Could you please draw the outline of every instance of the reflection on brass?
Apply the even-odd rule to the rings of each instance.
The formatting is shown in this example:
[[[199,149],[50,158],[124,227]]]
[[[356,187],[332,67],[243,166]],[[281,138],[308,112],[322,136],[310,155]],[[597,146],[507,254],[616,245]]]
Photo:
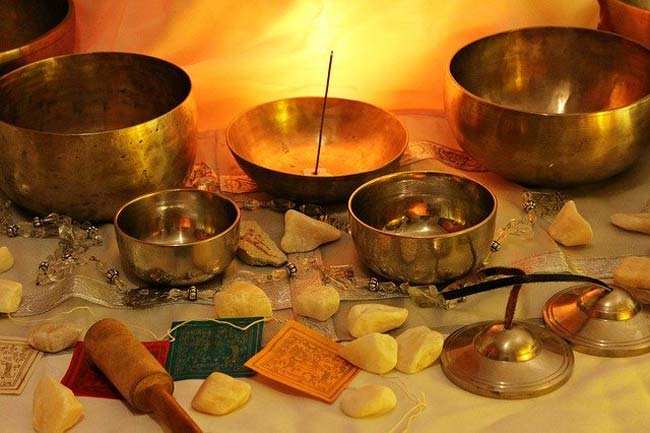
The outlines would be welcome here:
[[[489,250],[494,234],[497,205],[495,196],[484,186],[467,178],[444,173],[415,171],[387,175],[370,181],[358,188],[350,197],[348,204],[350,230],[360,260],[373,272],[393,281],[405,281],[418,284],[427,284],[450,280],[468,273],[482,263]],[[467,227],[452,233],[446,232],[440,224],[441,219],[454,221],[456,226]]]
[[[207,280],[222,272],[234,258],[239,239],[240,211],[233,201],[220,195],[206,191],[190,189],[177,189],[156,192],[139,197],[125,204],[115,216],[114,225],[122,262],[126,269],[144,281],[166,285],[183,285],[196,284]]]
[[[39,213],[58,212],[80,220],[87,219],[99,221],[111,220],[121,204],[144,193],[181,186],[193,163],[196,149],[196,110],[191,94],[191,79],[182,69],[166,61],[142,55],[123,53],[92,53],[56,57],[31,64],[0,77],[0,187],[11,200],[24,207]]]
[[[227,143],[236,160],[245,172],[255,180],[260,188],[277,196],[305,202],[326,203],[346,200],[352,191],[365,181],[396,169],[398,159],[406,148],[408,139],[406,129],[395,116],[379,108],[362,102],[337,98],[328,98],[324,121],[318,175],[313,175],[317,154],[323,97],[301,97],[270,102],[253,108],[235,119],[226,130]]]
[[[549,299],[545,305],[543,315],[545,323],[550,330],[571,343],[575,350],[597,356],[618,357],[633,356],[650,352],[650,314],[628,291],[616,286],[610,293],[597,286],[588,285],[572,287],[557,293]]]
[[[600,29],[614,32],[630,38],[650,47],[650,33],[648,30],[650,27],[650,1],[646,0],[599,0],[601,19],[599,26]]]
[[[640,157],[650,137],[650,73],[650,51],[641,45],[614,34],[588,29],[549,27],[536,27],[495,34],[474,42],[462,48],[453,56],[445,78],[445,105],[451,130],[462,147],[485,167],[507,178],[521,183],[548,186],[566,186],[591,182],[607,178],[625,169]]]
[[[75,25],[74,5],[72,0],[1,0],[0,5],[0,76],[9,71],[24,65],[53,56],[71,53],[74,47]]]
[[[516,321],[510,329],[506,329],[503,322],[487,322],[477,323],[460,328],[446,338],[440,359],[443,372],[456,385],[470,392],[489,397],[507,399],[518,399],[535,397],[555,390],[567,381],[571,375],[574,363],[573,353],[569,345],[557,336],[541,327]]]

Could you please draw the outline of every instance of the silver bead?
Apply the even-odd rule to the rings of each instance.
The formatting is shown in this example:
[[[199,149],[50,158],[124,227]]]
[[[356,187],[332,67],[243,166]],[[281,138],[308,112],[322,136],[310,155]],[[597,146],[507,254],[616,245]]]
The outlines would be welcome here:
[[[536,203],[534,200],[530,199],[529,200],[525,200],[522,206],[525,212],[529,212],[535,209],[536,207]]]
[[[6,233],[8,237],[15,237],[18,235],[19,227],[15,224],[9,224],[6,229]]]
[[[495,240],[493,240],[491,244],[490,249],[492,252],[496,252],[500,250],[501,246],[501,244],[499,241]]]
[[[294,263],[290,262],[285,266],[288,275],[290,278],[296,276],[298,269],[296,265]]]
[[[111,268],[106,271],[106,279],[107,279],[109,283],[114,283],[117,279],[119,276],[119,272],[118,270],[114,268]]]
[[[41,261],[39,265],[39,270],[43,272],[47,272],[47,271],[49,267],[49,262],[47,261]]]
[[[36,228],[41,228],[43,225],[43,220],[39,217],[37,216],[33,218],[32,223],[33,227]]]
[[[188,300],[191,301],[196,301],[198,298],[198,289],[195,287],[197,286],[190,286],[188,292]]]
[[[379,290],[379,282],[377,278],[375,277],[370,277],[368,283],[368,290],[374,292],[375,292]]]
[[[63,261],[73,259],[73,253],[71,252],[65,252],[62,257]]]
[[[98,230],[96,226],[90,225],[90,226],[86,228],[86,233],[87,239],[91,239],[95,240],[95,235],[96,237]]]

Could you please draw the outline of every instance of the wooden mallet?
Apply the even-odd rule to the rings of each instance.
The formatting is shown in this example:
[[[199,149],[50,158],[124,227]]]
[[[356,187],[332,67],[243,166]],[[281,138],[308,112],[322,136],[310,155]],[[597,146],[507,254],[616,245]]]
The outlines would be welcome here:
[[[85,349],[90,358],[115,386],[130,405],[138,411],[149,413],[153,412],[160,423],[165,425],[174,433],[201,433],[201,429],[172,396],[174,387],[173,379],[164,368],[120,321],[108,318],[98,321],[87,331],[84,342]]]

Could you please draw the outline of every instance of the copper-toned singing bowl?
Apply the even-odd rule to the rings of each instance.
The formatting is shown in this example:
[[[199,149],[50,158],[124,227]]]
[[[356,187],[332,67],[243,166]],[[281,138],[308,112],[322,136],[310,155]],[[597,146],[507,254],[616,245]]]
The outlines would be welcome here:
[[[601,20],[599,28],[617,33],[630,38],[650,47],[650,0],[599,0],[600,8]]]
[[[0,76],[9,71],[26,64],[53,56],[71,53],[74,47],[75,25],[74,5],[72,0],[0,0]]]
[[[0,188],[14,202],[37,213],[59,212],[80,220],[110,221],[120,206],[129,199],[148,192],[179,187],[192,167],[196,149],[196,110],[191,94],[191,79],[182,69],[166,61],[143,55],[123,53],[92,53],[56,57],[31,64],[13,71],[0,78]]]
[[[125,204],[116,214],[114,224],[118,246],[124,267],[138,277],[148,282],[166,285],[188,285],[203,282],[224,271],[235,255],[239,239],[240,212],[234,201],[215,193],[193,189],[172,189],[143,195]]]
[[[481,264],[487,256],[494,235],[497,207],[496,197],[484,186],[467,178],[450,174],[424,171],[414,171],[386,175],[365,183],[352,193],[348,202],[350,230],[360,261],[375,273],[391,280],[425,284],[446,281],[459,277],[471,271]],[[445,229],[446,224],[455,228],[451,231]]]
[[[650,50],[632,41],[612,33],[580,28],[539,27],[522,29],[489,36],[465,46],[453,56],[446,75],[444,100],[450,127],[461,146],[472,156],[490,170],[512,180],[525,184],[560,187],[588,183],[604,179],[622,171],[640,157],[650,137]]]
[[[243,170],[254,179],[260,188],[277,196],[307,202],[323,203],[345,201],[353,190],[367,180],[392,171],[406,147],[408,138],[405,128],[395,116],[377,107],[363,102],[337,98],[328,98],[324,121],[318,176],[313,174],[316,163],[323,97],[301,97],[274,101],[257,106],[235,119],[226,130],[227,145]]]

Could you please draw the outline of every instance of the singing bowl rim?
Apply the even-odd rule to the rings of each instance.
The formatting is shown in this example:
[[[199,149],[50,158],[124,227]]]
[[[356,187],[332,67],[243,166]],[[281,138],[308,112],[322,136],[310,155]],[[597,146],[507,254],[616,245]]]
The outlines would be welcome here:
[[[218,239],[226,237],[238,227],[241,221],[241,211],[238,205],[231,199],[222,194],[210,191],[193,188],[172,188],[143,194],[132,199],[122,205],[114,215],[113,222],[116,231],[122,237],[131,242],[156,248],[175,248],[190,247],[213,242]],[[196,195],[215,197],[231,206],[235,212],[235,217],[233,222],[225,229],[206,238],[198,241],[178,243],[163,243],[147,241],[129,234],[120,226],[120,218],[129,207],[136,203],[158,196],[176,193],[190,193]]]
[[[28,56],[50,46],[64,34],[75,29],[75,22],[76,10],[73,0],[65,0],[68,6],[68,11],[61,21],[42,34],[22,45],[13,47],[4,51],[0,51],[0,70],[20,58]]]
[[[62,132],[42,130],[18,125],[8,122],[0,116],[0,123],[12,128],[34,134],[39,134],[62,137],[89,136],[96,136],[115,133],[134,128],[156,121],[168,115],[188,103],[188,100],[193,99],[193,84],[190,76],[183,68],[170,61],[154,56],[144,54],[120,51],[96,51],[98,52],[77,53],[65,54],[44,59],[24,65],[5,74],[0,77],[0,85],[5,81],[10,79],[17,75],[40,68],[49,63],[57,61],[72,61],[69,59],[76,59],[98,57],[115,57],[136,58],[150,62],[158,63],[178,73],[182,78],[187,89],[184,93],[184,96],[177,101],[167,110],[140,122],[117,128],[93,131],[77,132]]]
[[[482,104],[501,110],[523,115],[543,117],[565,118],[569,119],[575,117],[591,117],[600,116],[604,113],[613,113],[626,110],[650,100],[650,92],[630,103],[612,108],[595,111],[587,111],[558,113],[547,111],[525,110],[513,105],[505,104],[500,104],[477,94],[469,90],[458,81],[452,70],[453,63],[464,51],[492,39],[504,37],[511,34],[521,33],[546,32],[578,32],[598,35],[633,46],[638,50],[645,51],[650,58],[650,48],[626,36],[613,32],[583,27],[561,26],[531,26],[508,30],[484,36],[464,45],[455,52],[448,64],[445,75],[449,83],[458,89],[462,93],[470,96]]]
[[[311,181],[318,183],[329,181],[340,181],[351,180],[355,177],[361,177],[381,170],[395,163],[402,156],[408,145],[409,139],[408,132],[406,128],[396,115],[376,105],[361,101],[352,99],[336,97],[327,97],[328,101],[334,100],[339,102],[356,104],[364,106],[383,114],[395,122],[403,133],[403,142],[399,147],[399,151],[388,160],[384,161],[382,165],[362,171],[355,172],[337,175],[326,175],[312,176],[286,172],[274,169],[261,165],[257,162],[245,157],[233,147],[231,143],[230,132],[236,125],[238,121],[250,113],[263,107],[272,105],[284,101],[324,100],[322,96],[300,96],[273,100],[258,104],[238,114],[227,126],[225,132],[226,143],[229,149],[234,156],[257,168],[265,170],[274,175],[286,177],[293,179],[303,181]]]
[[[388,174],[371,180],[358,187],[350,196],[347,206],[348,212],[351,218],[365,230],[370,232],[378,236],[386,236],[391,238],[420,240],[445,239],[457,237],[480,229],[484,226],[490,224],[496,217],[498,206],[498,200],[496,195],[484,184],[468,177],[451,173],[429,170],[416,170]],[[354,206],[353,202],[358,195],[368,188],[379,183],[393,182],[402,178],[408,179],[414,176],[420,176],[424,178],[433,176],[438,177],[454,178],[466,183],[473,184],[488,195],[492,201],[492,205],[488,214],[477,223],[458,231],[453,232],[428,235],[414,235],[390,232],[374,227],[363,220],[353,211]]]

